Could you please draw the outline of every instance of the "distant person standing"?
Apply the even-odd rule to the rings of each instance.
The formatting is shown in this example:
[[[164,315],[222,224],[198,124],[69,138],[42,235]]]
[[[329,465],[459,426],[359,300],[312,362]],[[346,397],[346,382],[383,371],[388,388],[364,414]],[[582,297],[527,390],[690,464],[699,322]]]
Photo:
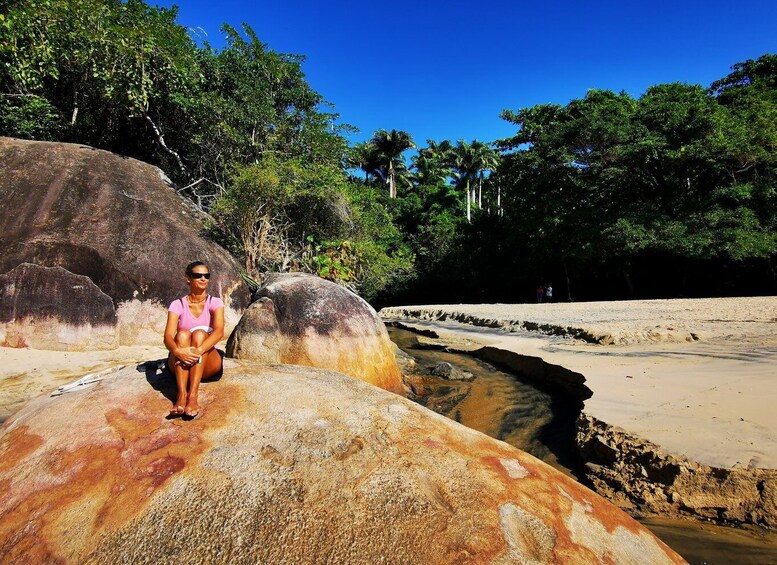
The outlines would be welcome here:
[[[542,302],[545,291],[542,285],[538,285],[536,289],[536,292],[537,302],[540,303]]]
[[[553,287],[549,284],[548,284],[545,289],[545,290],[544,294],[547,302],[552,303],[553,291]]]

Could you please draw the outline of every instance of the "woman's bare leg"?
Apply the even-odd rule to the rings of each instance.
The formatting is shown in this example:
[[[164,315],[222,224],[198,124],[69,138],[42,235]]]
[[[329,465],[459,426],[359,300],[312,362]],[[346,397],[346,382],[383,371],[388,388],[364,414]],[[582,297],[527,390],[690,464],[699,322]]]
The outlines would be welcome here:
[[[170,412],[171,415],[183,415],[188,398],[187,390],[190,377],[190,368],[181,364],[175,356],[171,353],[168,359],[168,365],[175,376],[178,391],[177,398],[174,408]],[[178,347],[191,347],[192,335],[189,331],[181,330],[177,334],[175,340]]]
[[[199,386],[202,379],[205,367],[206,356],[203,354],[202,362],[193,364],[189,372],[188,397],[186,402],[185,413],[186,416],[193,417],[197,415],[199,411],[198,396]],[[191,339],[193,347],[199,347],[209,335],[204,330],[198,330],[192,333]]]
[[[223,360],[221,355],[215,347],[203,355],[203,362],[204,368],[202,380],[207,380],[221,373],[223,366]]]

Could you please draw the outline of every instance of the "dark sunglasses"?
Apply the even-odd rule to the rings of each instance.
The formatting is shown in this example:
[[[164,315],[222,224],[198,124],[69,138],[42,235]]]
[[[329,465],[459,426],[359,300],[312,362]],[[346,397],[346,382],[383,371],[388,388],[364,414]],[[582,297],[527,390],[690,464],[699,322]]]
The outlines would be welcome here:
[[[205,278],[206,280],[210,279],[210,273],[193,273],[188,276],[192,279],[196,279]]]

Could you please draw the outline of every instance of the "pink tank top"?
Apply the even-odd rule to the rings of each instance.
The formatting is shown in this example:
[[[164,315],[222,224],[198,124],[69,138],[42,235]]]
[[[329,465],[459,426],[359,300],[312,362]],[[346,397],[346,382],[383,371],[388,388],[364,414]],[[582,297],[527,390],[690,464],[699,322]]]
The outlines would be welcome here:
[[[178,330],[192,331],[199,330],[204,330],[211,334],[213,330],[211,322],[213,314],[219,309],[224,307],[223,301],[219,298],[208,295],[204,306],[200,316],[195,318],[190,311],[187,295],[172,302],[167,310],[178,315]]]

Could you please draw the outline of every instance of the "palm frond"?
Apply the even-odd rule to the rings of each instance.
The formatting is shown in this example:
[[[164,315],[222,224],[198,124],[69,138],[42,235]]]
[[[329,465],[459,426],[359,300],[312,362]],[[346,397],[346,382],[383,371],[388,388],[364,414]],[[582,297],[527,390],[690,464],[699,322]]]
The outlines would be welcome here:
[[[252,295],[257,292],[262,287],[261,283],[252,277],[247,274],[248,273],[241,272],[240,275],[242,279],[246,284],[249,288]]]

